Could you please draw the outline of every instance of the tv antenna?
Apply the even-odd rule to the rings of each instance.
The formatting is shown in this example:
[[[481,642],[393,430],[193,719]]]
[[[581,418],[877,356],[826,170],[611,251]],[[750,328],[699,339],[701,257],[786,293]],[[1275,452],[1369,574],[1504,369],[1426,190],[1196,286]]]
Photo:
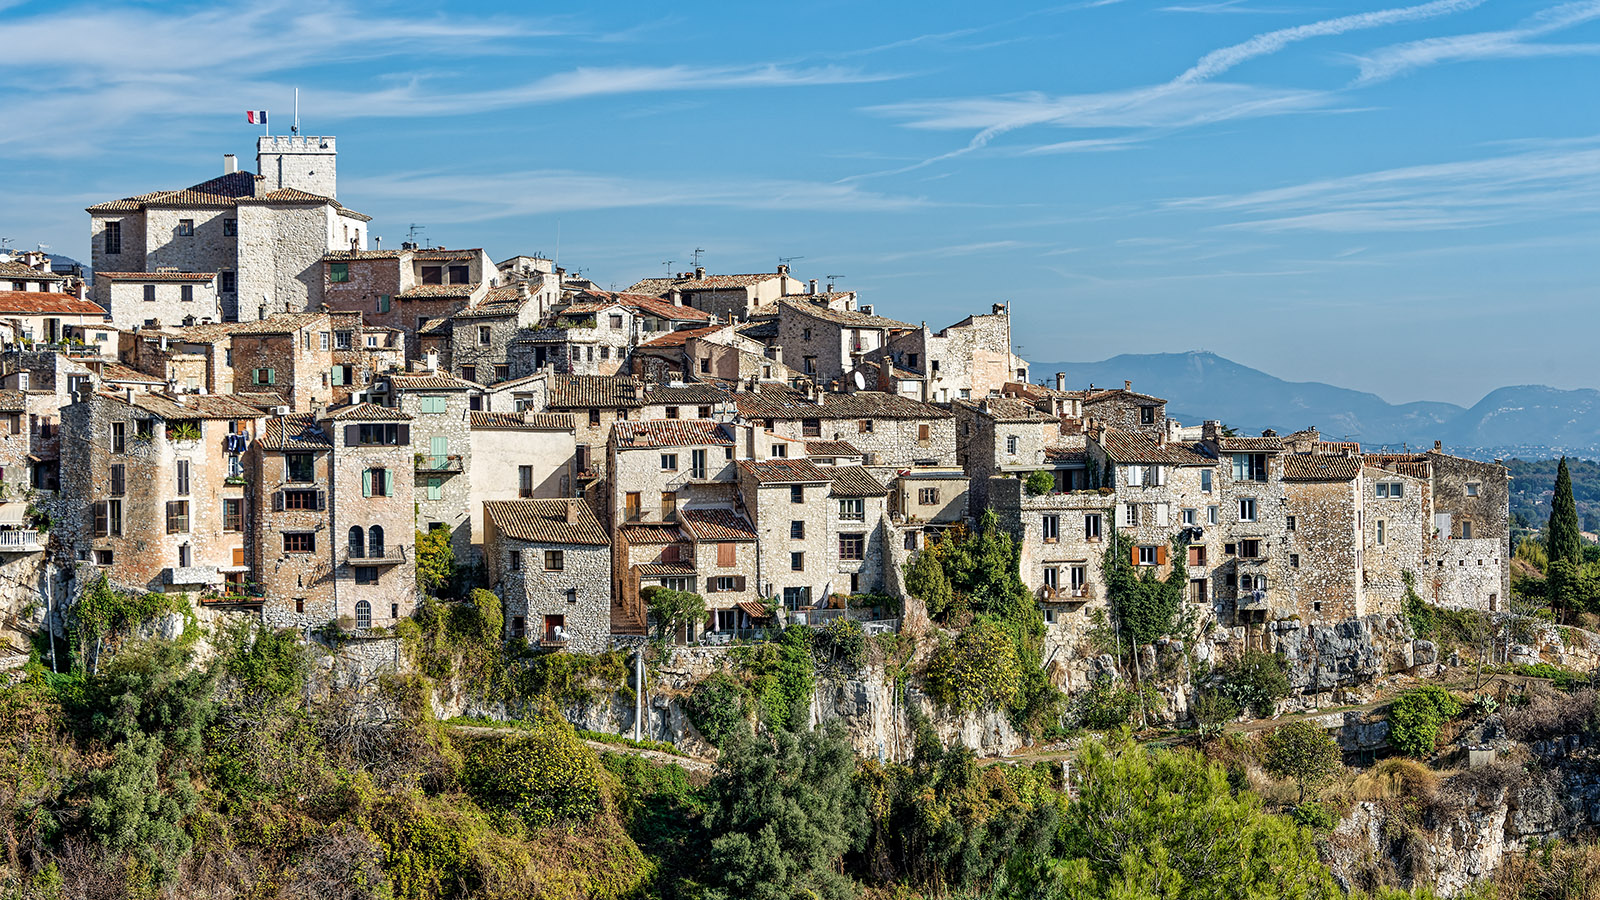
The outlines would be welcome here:
[[[789,257],[779,257],[778,259],[779,263],[786,266],[793,261],[799,259],[804,259],[804,256],[791,256]]]
[[[827,287],[830,292],[833,290],[836,280],[841,279],[846,276],[842,275],[829,274],[825,276],[829,285]]]
[[[425,230],[425,226],[419,225],[415,223],[411,223],[408,230],[408,243],[417,244],[417,239]]]
[[[698,269],[699,263],[700,255],[707,251],[697,247],[693,252],[694,265]]]
[[[668,277],[672,276],[672,266],[675,261],[670,259],[663,262]]]

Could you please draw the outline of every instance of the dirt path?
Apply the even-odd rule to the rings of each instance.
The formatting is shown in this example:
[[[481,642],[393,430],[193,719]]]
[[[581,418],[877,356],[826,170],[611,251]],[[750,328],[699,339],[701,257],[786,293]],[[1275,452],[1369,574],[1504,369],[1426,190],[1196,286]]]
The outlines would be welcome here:
[[[657,764],[675,764],[690,772],[708,776],[712,774],[714,766],[710,760],[697,757],[683,756],[660,751],[585,739],[584,743],[596,752],[637,756]],[[497,726],[449,724],[450,729],[462,734],[499,735],[527,732],[514,726]]]

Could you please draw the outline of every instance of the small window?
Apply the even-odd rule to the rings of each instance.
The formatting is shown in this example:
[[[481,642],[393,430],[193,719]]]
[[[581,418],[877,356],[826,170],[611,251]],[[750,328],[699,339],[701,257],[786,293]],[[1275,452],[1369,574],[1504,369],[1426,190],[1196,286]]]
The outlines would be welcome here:
[[[865,535],[858,533],[851,533],[839,535],[839,557],[841,561],[859,561],[864,560],[865,546]]]
[[[391,309],[391,295],[383,294],[377,298],[377,313],[389,313]]]
[[[1239,520],[1243,522],[1252,522],[1257,521],[1257,504],[1255,499],[1251,498],[1241,498],[1239,501]]]
[[[1041,529],[1042,539],[1046,542],[1055,542],[1059,540],[1059,515],[1044,515],[1041,519]]]
[[[371,603],[366,600],[361,600],[356,603],[355,610],[357,628],[368,629],[372,627]]]
[[[176,465],[176,478],[175,493],[179,496],[187,496],[190,492],[190,464],[188,460],[177,460]]]
[[[804,552],[791,552],[791,571],[804,571]]]
[[[311,483],[314,479],[314,453],[287,453],[285,458],[286,481],[294,483]]]
[[[560,571],[564,570],[564,551],[560,550],[546,550],[544,553],[544,569],[547,571]]]
[[[237,293],[237,273],[233,271],[223,271],[219,273],[220,281],[220,285],[219,289],[222,293],[229,294]]]
[[[1014,455],[1018,452],[1019,440],[1017,436],[1013,435],[1006,438],[1006,452],[1010,455]]]
[[[867,434],[873,433],[874,429],[874,424],[873,420],[868,419],[858,420],[858,433]]]
[[[105,222],[103,234],[104,246],[103,252],[108,255],[116,255],[122,252],[121,223],[116,221]]]
[[[1153,566],[1158,564],[1158,547],[1154,545],[1142,545],[1137,548],[1138,556],[1138,564],[1142,566]]]
[[[508,554],[508,566],[510,571],[521,571],[522,567],[522,554],[520,550],[511,550]]]
[[[1300,564],[1300,558],[1298,554],[1290,554],[1290,566],[1293,568],[1299,568]]]
[[[1238,542],[1238,556],[1246,558],[1257,558],[1261,556],[1261,541],[1258,539],[1245,539]]]
[[[804,485],[790,485],[790,495],[792,503],[804,503]]]
[[[330,264],[330,282],[335,283],[346,283],[350,282],[349,264],[345,262],[335,262]]]
[[[917,537],[919,532],[913,531],[907,531],[904,536],[904,549],[911,551],[916,550],[918,545]]]
[[[294,532],[283,534],[284,552],[289,553],[315,553],[315,534],[311,532]]]
[[[1102,536],[1103,515],[1098,513],[1085,514],[1084,523],[1084,535],[1087,540],[1100,540]]]
[[[1219,521],[1219,506],[1213,505],[1207,507],[1207,523],[1210,525],[1217,525]]]
[[[1295,531],[1297,527],[1297,521],[1296,516],[1291,515],[1286,517],[1285,522],[1285,527],[1287,531]]]
[[[1465,495],[1468,497],[1475,497],[1479,496],[1480,484],[1479,482],[1467,482],[1465,485]]]
[[[305,598],[295,598],[294,602],[295,604],[295,612],[298,614],[304,614],[305,610]]]
[[[169,534],[190,532],[189,520],[189,506],[188,501],[167,501],[166,506],[166,530]]]
[[[177,226],[177,236],[188,236],[192,237],[195,234],[194,219],[179,219]]]
[[[1146,425],[1155,424],[1155,414],[1156,408],[1153,406],[1140,406],[1140,423]]]
[[[449,267],[450,283],[455,284],[467,284],[470,280],[470,267],[465,265],[453,265]]]
[[[662,471],[674,472],[678,470],[678,456],[674,453],[664,453],[660,455],[660,467]]]
[[[610,326],[612,330],[620,330],[623,326],[623,316],[620,314],[612,314],[609,316]]]
[[[225,218],[222,222],[222,232],[225,237],[233,237],[237,236],[237,219],[231,218]]]
[[[524,499],[532,498],[534,494],[533,469],[532,465],[520,465],[518,469],[519,497]]]
[[[188,284],[180,285],[180,302],[192,302],[194,298],[194,290],[193,285]]]
[[[937,505],[940,501],[940,490],[937,488],[920,488],[918,493],[919,505]]]
[[[805,535],[805,524],[804,520],[791,520],[790,535],[791,539],[804,539]]]
[[[126,424],[122,422],[113,422],[111,426],[111,453],[125,453]],[[16,433],[18,429],[18,425],[14,420],[11,432]]]
[[[482,346],[486,346],[492,344],[492,327],[487,325],[480,325],[478,328],[478,343]]]
[[[243,532],[243,500],[239,498],[223,499],[223,531],[228,532]]]
[[[839,501],[840,519],[846,521],[864,521],[864,499],[858,498],[846,498]]]
[[[461,369],[463,380],[470,381],[476,381],[476,366],[472,365],[463,365]]]
[[[356,584],[369,585],[378,583],[378,568],[374,566],[357,566],[353,568],[354,579]]]
[[[156,299],[156,285],[148,284],[143,286],[143,298],[145,302],[154,302]]]
[[[786,444],[773,444],[771,447],[770,458],[787,458],[787,450],[788,448]]]
[[[675,406],[668,406],[664,408],[665,418],[671,420],[680,419],[680,414],[679,407]]]
[[[592,408],[588,410],[588,421],[590,426],[598,426],[601,424],[600,417],[600,413],[599,409]]]

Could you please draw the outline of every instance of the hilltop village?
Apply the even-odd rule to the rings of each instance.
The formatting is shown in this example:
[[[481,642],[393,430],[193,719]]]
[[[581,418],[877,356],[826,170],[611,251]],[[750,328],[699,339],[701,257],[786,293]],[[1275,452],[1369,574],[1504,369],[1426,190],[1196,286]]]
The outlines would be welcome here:
[[[40,621],[62,628],[61,608],[101,577],[120,590],[190,594],[202,605],[256,614],[269,626],[381,633],[417,609],[420,544],[445,532],[455,560],[504,601],[504,635],[550,652],[596,652],[638,640],[651,624],[640,592],[657,585],[703,596],[706,617],[678,625],[677,642],[712,645],[757,636],[777,622],[818,624],[855,611],[848,597],[904,597],[906,566],[926,548],[987,513],[1020,543],[1020,578],[1044,612],[1047,647],[1072,648],[1106,604],[1105,550],[1113,534],[1125,537],[1129,565],[1164,577],[1181,562],[1194,615],[1245,632],[1276,621],[1331,622],[1398,612],[1407,584],[1438,607],[1502,610],[1510,591],[1506,468],[1433,450],[1395,454],[1324,439],[1306,422],[1244,436],[1215,421],[1173,421],[1155,385],[1073,385],[1034,373],[1012,350],[1010,308],[996,301],[943,328],[899,320],[853,293],[788,271],[721,275],[699,268],[609,291],[536,255],[494,260],[485,250],[379,244],[370,219],[338,200],[334,137],[261,137],[253,174],[226,155],[216,177],[89,206],[93,281],[53,271],[42,254],[14,253],[0,265],[4,434],[0,442],[0,565],[8,590],[38,602]]]

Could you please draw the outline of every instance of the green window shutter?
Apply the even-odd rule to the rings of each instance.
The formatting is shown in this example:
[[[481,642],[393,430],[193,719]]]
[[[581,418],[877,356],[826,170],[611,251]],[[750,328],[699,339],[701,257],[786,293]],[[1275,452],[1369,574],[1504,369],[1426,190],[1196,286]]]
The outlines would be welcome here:
[[[275,385],[275,369],[269,368],[265,370],[266,372],[266,383],[269,385]]]
[[[442,478],[435,476],[429,478],[427,482],[427,499],[431,501],[436,501],[442,499]]]
[[[253,372],[252,379],[253,383],[258,385],[262,383],[262,369],[256,368]]]
[[[430,454],[436,457],[442,457],[448,455],[448,440],[446,436],[434,436],[430,438]]]
[[[333,386],[343,386],[343,366],[333,366],[331,370],[331,382]]]
[[[386,313],[390,311],[390,295],[380,295],[378,299],[378,313]]]
[[[364,497],[372,497],[372,471],[368,469],[363,470],[362,489]]]

